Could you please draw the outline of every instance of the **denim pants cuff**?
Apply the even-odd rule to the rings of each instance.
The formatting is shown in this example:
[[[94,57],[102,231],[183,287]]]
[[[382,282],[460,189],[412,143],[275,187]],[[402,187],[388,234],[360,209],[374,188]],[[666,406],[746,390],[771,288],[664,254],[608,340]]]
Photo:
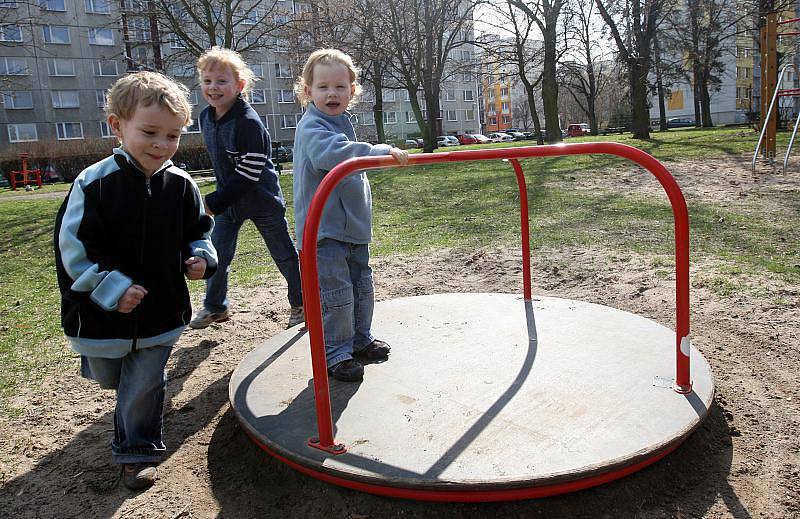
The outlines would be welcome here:
[[[112,453],[112,456],[114,463],[119,464],[148,463],[160,463],[164,457],[164,452],[155,452],[151,454],[116,453]]]
[[[345,352],[338,354],[331,358],[327,359],[327,367],[329,368],[343,361],[352,359],[352,354]]]

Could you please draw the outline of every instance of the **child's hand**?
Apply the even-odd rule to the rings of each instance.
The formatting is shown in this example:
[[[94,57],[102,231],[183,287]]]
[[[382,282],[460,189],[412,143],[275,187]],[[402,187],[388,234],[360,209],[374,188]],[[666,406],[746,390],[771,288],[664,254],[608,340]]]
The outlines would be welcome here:
[[[118,311],[121,313],[129,313],[138,306],[148,292],[145,288],[139,285],[132,284],[118,301]]]
[[[399,148],[393,147],[389,151],[392,157],[394,157],[403,167],[409,163],[409,155],[408,151]]]
[[[192,256],[184,262],[187,267],[187,271],[186,275],[188,279],[193,280],[197,280],[202,279],[206,269],[207,263],[204,258]]]

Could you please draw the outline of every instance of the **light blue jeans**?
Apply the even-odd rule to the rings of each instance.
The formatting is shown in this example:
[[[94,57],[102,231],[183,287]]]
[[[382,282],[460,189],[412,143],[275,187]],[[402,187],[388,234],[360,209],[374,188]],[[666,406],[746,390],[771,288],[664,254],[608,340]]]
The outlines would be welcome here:
[[[322,239],[317,244],[318,270],[321,295],[327,366],[329,367],[352,358],[353,351],[360,351],[373,341],[374,337],[370,332],[374,306],[374,288],[372,270],[369,265],[369,246],[365,244],[353,244],[330,239]]]
[[[218,267],[214,275],[207,282],[204,306],[209,312],[218,313],[227,310],[229,305],[227,294],[230,265],[235,254],[239,232],[246,219],[238,216],[234,207],[230,207],[222,214],[215,216],[215,226],[210,237],[218,253]],[[260,233],[274,262],[287,282],[289,303],[293,307],[302,306],[302,297],[298,253],[288,231],[288,225],[284,214],[250,216],[250,218]]]
[[[165,344],[136,350],[121,358],[105,358],[81,356],[81,376],[97,381],[102,389],[116,389],[117,397],[114,419],[114,437],[112,443],[112,455],[115,463],[122,464],[150,462],[160,462],[166,450],[162,435],[163,413],[166,385],[165,367],[175,341]]]

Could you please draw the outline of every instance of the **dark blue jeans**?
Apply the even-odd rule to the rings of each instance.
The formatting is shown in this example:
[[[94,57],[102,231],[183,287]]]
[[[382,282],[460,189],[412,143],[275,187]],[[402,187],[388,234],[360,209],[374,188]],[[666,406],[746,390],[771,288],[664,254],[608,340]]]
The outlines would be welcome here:
[[[216,313],[225,311],[229,305],[227,294],[230,265],[235,254],[239,232],[246,219],[237,216],[234,208],[229,208],[222,214],[215,216],[215,226],[210,237],[218,253],[218,267],[216,272],[207,282],[204,306],[208,311]],[[291,307],[302,306],[302,297],[298,254],[293,241],[289,234],[287,221],[283,214],[253,216],[249,218],[254,224],[262,236],[271,256],[288,285],[288,299]]]
[[[165,367],[175,341],[165,344],[136,350],[121,358],[105,358],[81,356],[81,373],[83,377],[97,381],[102,389],[116,389],[117,397],[114,419],[114,438],[112,442],[112,455],[115,463],[121,464],[151,462],[160,462],[166,450],[162,437],[163,413],[166,385]]]

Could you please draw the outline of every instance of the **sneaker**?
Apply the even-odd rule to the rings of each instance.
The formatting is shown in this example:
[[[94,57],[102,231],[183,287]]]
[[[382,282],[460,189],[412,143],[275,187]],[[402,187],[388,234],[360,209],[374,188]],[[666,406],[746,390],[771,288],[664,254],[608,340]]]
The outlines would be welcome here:
[[[301,323],[305,322],[304,310],[303,306],[291,307],[287,328],[291,328]]]
[[[372,361],[387,359],[391,348],[387,343],[379,339],[375,339],[363,349],[353,352],[353,356],[357,358]]]
[[[207,327],[211,324],[217,322],[224,322],[230,320],[230,315],[227,309],[221,312],[211,312],[204,308],[199,311],[189,323],[189,327],[196,329],[202,329]]]
[[[328,373],[335,379],[346,382],[353,382],[362,380],[364,371],[363,366],[358,360],[353,359],[349,359],[338,363],[328,368]]]
[[[158,476],[156,467],[154,463],[135,463],[131,464],[122,464],[122,479],[125,486],[131,490],[140,490],[148,488],[156,482]]]

